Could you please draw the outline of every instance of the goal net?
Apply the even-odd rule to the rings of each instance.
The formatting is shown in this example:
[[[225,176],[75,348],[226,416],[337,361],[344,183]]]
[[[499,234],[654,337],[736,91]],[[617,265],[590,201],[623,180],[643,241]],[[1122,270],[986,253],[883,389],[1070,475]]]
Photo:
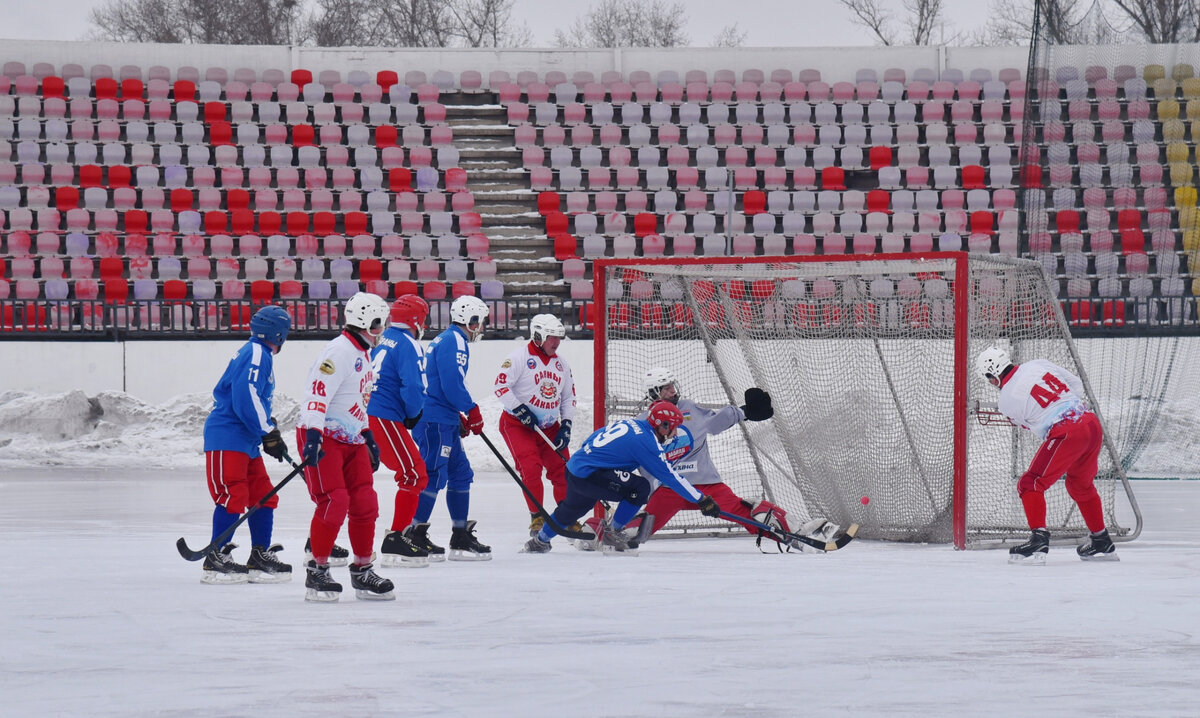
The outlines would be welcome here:
[[[648,367],[669,367],[679,379],[683,395],[705,406],[742,405],[744,389],[760,386],[771,394],[776,415],[770,421],[742,423],[708,440],[709,450],[725,482],[744,500],[766,499],[787,509],[794,525],[805,518],[824,517],[842,525],[860,523],[862,537],[920,542],[952,542],[958,547],[1027,538],[1029,532],[1015,486],[1041,442],[1033,433],[1015,428],[994,411],[998,391],[973,373],[972,362],[981,350],[994,344],[1008,349],[1015,362],[1044,357],[1080,375],[1088,385],[1058,303],[1038,263],[999,256],[947,252],[898,255],[604,259],[594,263],[598,305],[595,348],[596,417],[605,422],[632,415],[646,406],[641,378]],[[1118,493],[1137,517],[1136,503],[1110,441],[1106,441],[1096,482],[1113,535],[1130,535],[1117,519]],[[1047,492],[1048,524],[1056,538],[1082,535],[1087,531],[1061,480]],[[691,511],[678,514],[663,531],[709,536],[730,526]]]

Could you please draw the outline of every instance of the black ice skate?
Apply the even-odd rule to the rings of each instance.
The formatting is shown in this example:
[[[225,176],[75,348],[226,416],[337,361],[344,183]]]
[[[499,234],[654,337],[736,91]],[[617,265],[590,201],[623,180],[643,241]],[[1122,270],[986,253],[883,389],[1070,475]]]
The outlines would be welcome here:
[[[232,551],[237,548],[236,544],[229,543],[224,546],[209,553],[203,564],[202,583],[211,584],[239,584],[248,582],[248,567],[237,563],[231,556]]]
[[[552,548],[551,542],[544,542],[535,534],[525,543],[520,552],[523,553],[548,553]]]
[[[429,567],[429,553],[424,549],[412,543],[406,536],[404,532],[398,531],[391,531],[385,536],[380,550],[381,556],[381,566],[386,567],[399,567],[412,568]]]
[[[1120,561],[1115,551],[1115,546],[1106,529],[1090,535],[1087,542],[1077,547],[1077,553],[1082,560],[1089,561]]]
[[[428,536],[429,523],[421,523],[408,527],[404,532],[405,537],[415,546],[419,547],[427,552],[429,562],[440,562],[446,559],[445,549],[432,543]]]
[[[290,582],[292,575],[292,566],[279,560],[275,552],[283,549],[279,544],[274,544],[267,549],[260,546],[253,547],[247,565],[250,583],[277,583]]]
[[[1009,556],[1009,564],[1037,565],[1044,565],[1048,552],[1050,535],[1047,529],[1042,528],[1033,530],[1030,540],[1010,549]]]
[[[597,535],[600,541],[599,549],[606,554],[629,556],[637,556],[637,550],[630,546],[628,538],[624,532],[614,528],[606,521],[601,524],[601,530]]]
[[[373,571],[373,565],[369,563],[364,565],[350,565],[351,586],[355,589],[356,598],[366,600],[395,600],[393,582],[380,576]]]
[[[340,546],[335,543],[331,551],[329,558],[329,566],[346,566],[349,562],[349,550]],[[305,543],[306,560],[312,561],[313,557],[311,551],[311,538]]]
[[[465,527],[454,528],[449,546],[450,550],[448,559],[454,561],[486,561],[492,559],[490,546],[481,544],[474,535],[474,528],[476,521],[467,521]]]
[[[306,588],[305,600],[315,602],[338,602],[342,589],[341,584],[335,581],[330,574],[330,566],[326,564],[318,564],[311,560],[307,564],[307,572],[305,584]]]

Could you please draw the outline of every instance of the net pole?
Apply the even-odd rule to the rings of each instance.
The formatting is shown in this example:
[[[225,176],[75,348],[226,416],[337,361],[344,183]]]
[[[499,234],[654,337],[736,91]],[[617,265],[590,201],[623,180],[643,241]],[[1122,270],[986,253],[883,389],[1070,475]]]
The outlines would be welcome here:
[[[954,386],[953,425],[953,537],[955,548],[961,550],[966,548],[966,508],[967,491],[966,480],[968,447],[967,436],[967,418],[968,390],[966,368],[968,358],[969,320],[969,287],[968,254],[955,252],[954,263],[954,343],[953,382]]]

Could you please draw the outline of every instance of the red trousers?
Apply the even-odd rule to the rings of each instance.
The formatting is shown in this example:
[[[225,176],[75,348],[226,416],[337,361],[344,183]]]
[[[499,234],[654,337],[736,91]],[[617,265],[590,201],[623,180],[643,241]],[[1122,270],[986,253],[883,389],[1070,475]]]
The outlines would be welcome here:
[[[698,510],[698,506],[666,487],[659,487],[651,496],[645,507],[645,513],[655,517],[652,533],[657,531],[663,526],[680,510]],[[711,496],[723,511],[748,519],[752,518],[751,509],[724,483],[696,485],[695,488],[703,494]],[[738,523],[749,532],[754,534],[755,530]]]
[[[526,427],[505,411],[501,416],[499,425],[500,431],[513,457],[516,469],[523,483],[536,500],[544,506],[542,476],[543,469],[552,486],[552,491],[556,504],[561,503],[566,496],[567,488],[565,474],[566,456],[570,457],[568,449],[564,448],[561,455],[546,441],[531,428]],[[558,423],[542,430],[552,441],[558,432]],[[527,506],[531,514],[537,512],[534,503],[526,496]]]
[[[251,459],[248,454],[236,451],[207,451],[206,456],[206,473],[208,489],[215,504],[224,506],[229,514],[240,514],[257,503],[274,488],[267,473],[261,456]],[[279,499],[276,495],[264,503],[264,507],[273,509],[277,507]]]
[[[375,522],[378,516],[378,500],[373,484],[373,473],[366,444],[347,444],[325,435],[322,444],[323,458],[314,466],[305,466],[304,473],[310,496],[316,505],[310,528],[311,549],[314,558],[319,564],[327,561],[342,524],[348,520],[348,532],[352,550],[357,563],[367,563],[373,551]],[[297,444],[302,447],[305,442],[304,429],[297,427]]]
[[[394,473],[394,479],[397,485],[391,531],[402,531],[411,524],[416,512],[420,495],[427,485],[428,479],[426,467],[416,444],[407,428],[400,422],[369,416],[369,425],[380,448],[381,463]]]
[[[1018,491],[1031,529],[1044,528],[1046,524],[1046,505],[1044,492],[1066,474],[1066,491],[1079,507],[1081,515],[1090,531],[1096,532],[1105,528],[1102,502],[1093,484],[1098,466],[1098,457],[1102,444],[1102,428],[1095,414],[1087,411],[1076,420],[1063,420],[1051,428],[1027,470],[1018,481]]]

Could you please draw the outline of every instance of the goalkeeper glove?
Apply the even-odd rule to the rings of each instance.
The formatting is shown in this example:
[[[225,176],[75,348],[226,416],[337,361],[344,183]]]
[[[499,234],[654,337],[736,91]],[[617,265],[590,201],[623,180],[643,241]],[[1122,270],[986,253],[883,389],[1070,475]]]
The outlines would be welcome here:
[[[759,421],[770,419],[774,413],[770,396],[767,392],[759,388],[753,387],[746,390],[744,394],[745,403],[741,408],[747,420],[752,421]]]
[[[721,510],[715,501],[711,496],[705,495],[699,500],[698,505],[699,509],[704,516],[715,518],[719,517]]]

